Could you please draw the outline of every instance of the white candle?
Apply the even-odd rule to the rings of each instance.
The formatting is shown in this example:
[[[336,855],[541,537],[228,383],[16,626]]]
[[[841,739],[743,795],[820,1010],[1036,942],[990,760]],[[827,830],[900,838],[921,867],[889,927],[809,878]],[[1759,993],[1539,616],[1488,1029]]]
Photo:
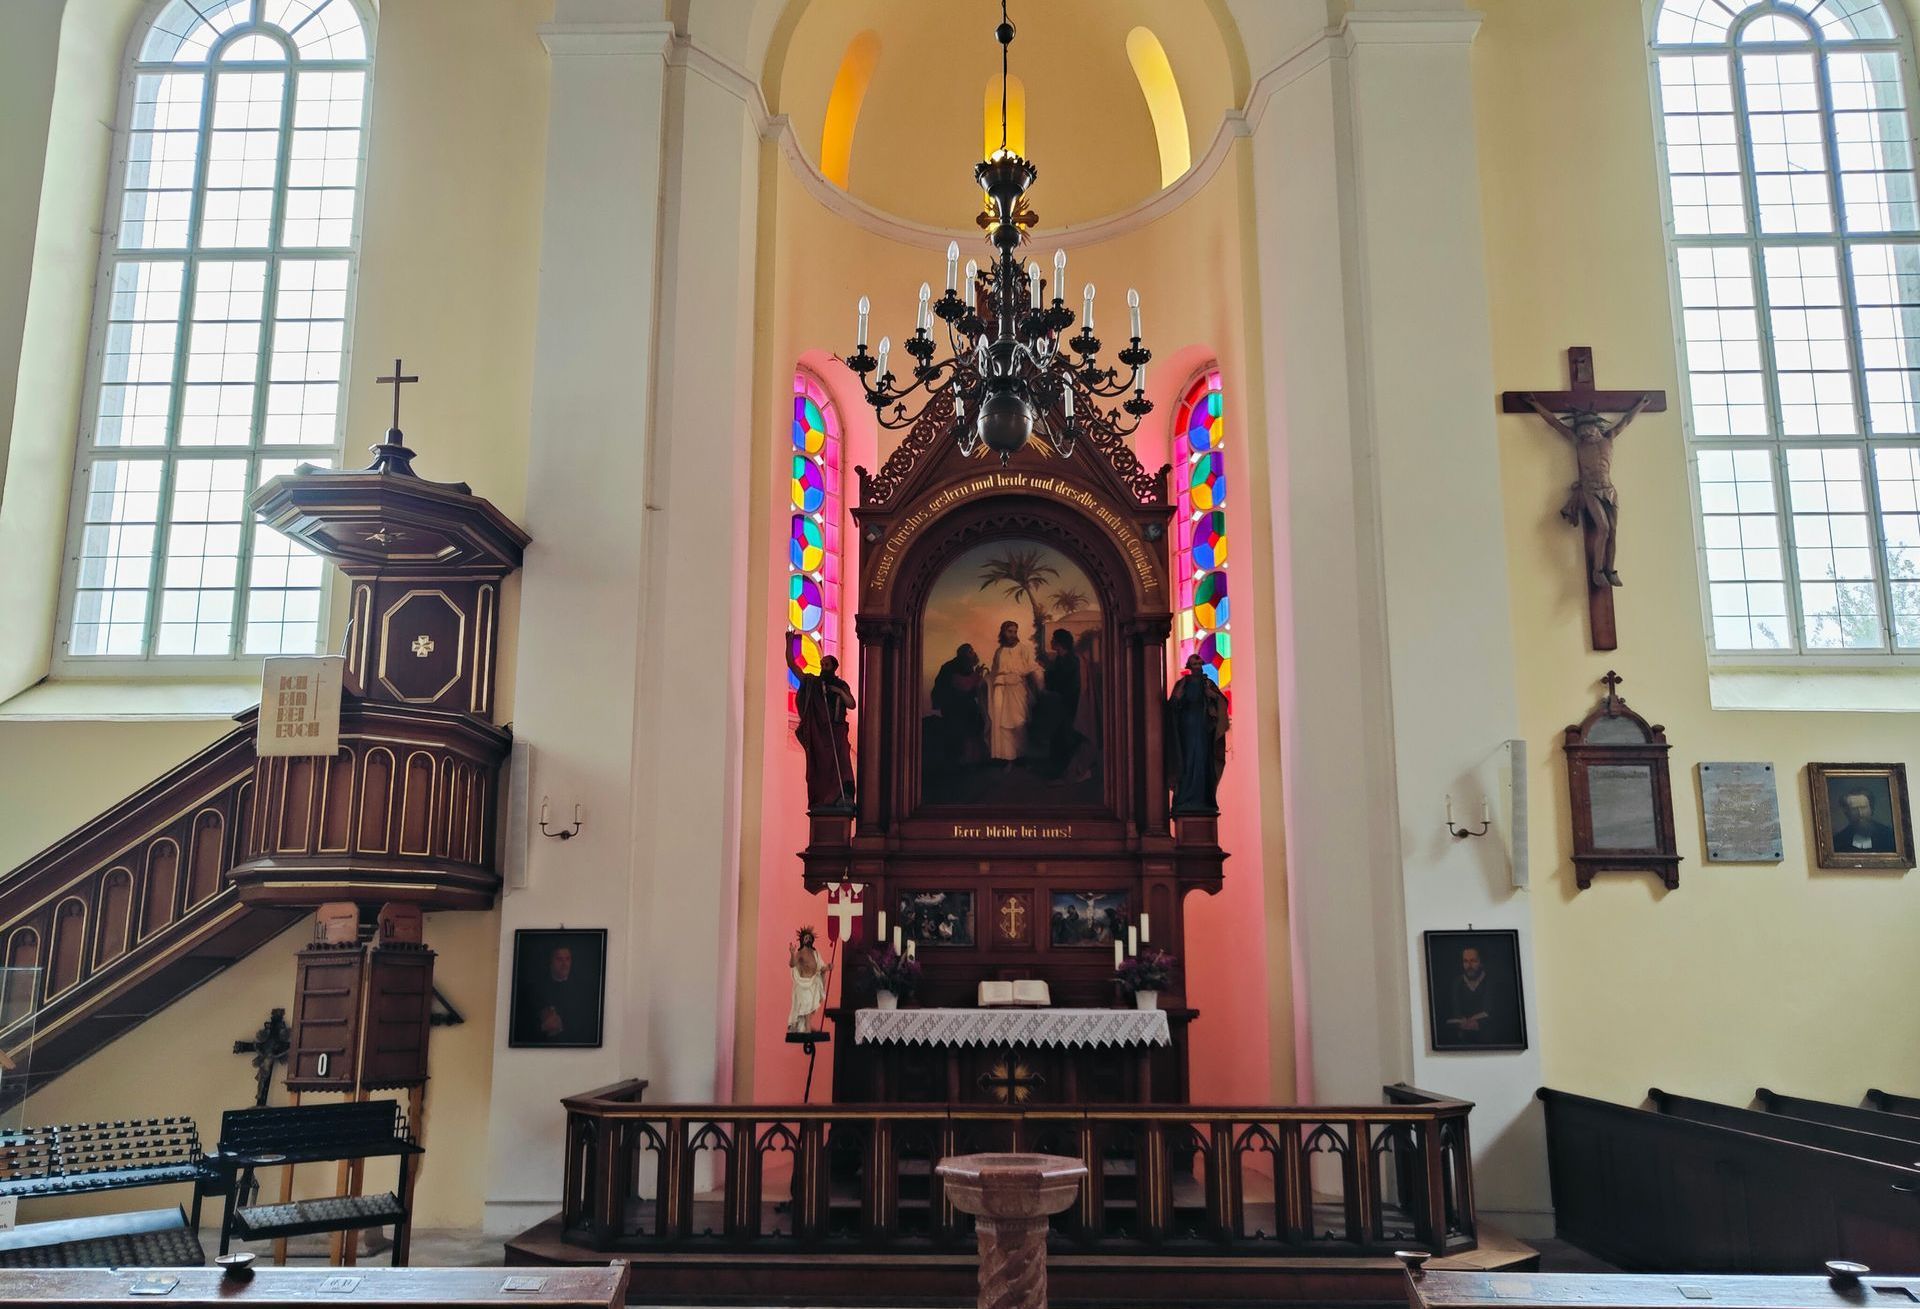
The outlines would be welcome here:
[[[1124,948],[1122,942],[1117,939],[1114,942],[1114,960],[1116,971],[1124,965]]]
[[[1482,804],[1482,818],[1481,820],[1483,824],[1490,824],[1490,803],[1487,799],[1483,797]]]
[[[978,265],[976,261],[970,259],[966,264],[965,277],[967,289],[966,299],[971,306],[977,304],[978,284]]]
[[[892,947],[895,953],[900,954],[902,947],[902,929],[897,925],[895,925],[892,934]]]
[[[1144,911],[1140,914],[1139,923],[1139,938],[1143,944],[1149,942],[1149,914]]]
[[[882,909],[878,911],[877,928],[877,936],[884,942],[887,936],[887,915],[886,910]]]
[[[1083,306],[1082,321],[1084,329],[1091,334],[1093,330],[1094,315],[1095,285],[1090,282],[1085,285],[1083,293]]]
[[[890,338],[882,336],[878,349],[878,376],[884,378],[887,373],[887,365],[891,347]]]
[[[930,285],[923,282],[920,288],[917,314],[916,319],[916,330],[926,331],[930,324],[930,313],[929,309],[930,291]]]
[[[1142,334],[1141,330],[1140,299],[1137,289],[1130,288],[1127,294],[1127,298],[1130,314],[1130,335],[1135,338],[1139,338]]]
[[[870,302],[868,297],[863,295],[859,299],[857,305],[858,324],[857,329],[857,346],[863,351],[868,341],[868,328],[870,309]]]
[[[947,251],[946,270],[946,288],[949,293],[956,291],[956,283],[959,249],[957,241],[950,241]]]
[[[1040,268],[1037,262],[1030,262],[1027,267],[1030,296],[1030,307],[1037,310],[1041,305],[1041,287]]]
[[[1450,793],[1445,798],[1445,814],[1446,822],[1450,825],[1453,823],[1454,815],[1452,807]]]
[[[1137,956],[1139,943],[1138,928],[1133,925],[1129,925],[1127,933],[1127,952],[1129,956]]]
[[[1063,392],[1063,416],[1068,420],[1072,420],[1074,409],[1074,392],[1069,386]]]
[[[1146,365],[1143,363],[1136,368],[1134,379],[1134,389],[1138,392],[1144,392],[1146,380]]]
[[[1063,297],[1065,288],[1065,275],[1067,258],[1064,249],[1057,249],[1054,256],[1054,284],[1056,300]]]
[[[905,945],[905,957],[911,959],[916,956],[917,948],[917,941],[913,940],[908,940]]]

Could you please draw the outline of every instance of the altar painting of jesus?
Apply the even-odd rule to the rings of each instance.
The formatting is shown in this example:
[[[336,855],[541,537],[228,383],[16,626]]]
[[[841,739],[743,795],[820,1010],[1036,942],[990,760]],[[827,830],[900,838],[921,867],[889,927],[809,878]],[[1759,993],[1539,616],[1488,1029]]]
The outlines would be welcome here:
[[[1102,797],[1101,681],[1106,625],[1099,591],[1079,563],[1051,544],[1024,538],[1005,538],[972,547],[949,560],[929,591],[922,622],[922,797],[925,804],[1044,808],[1097,803]]]

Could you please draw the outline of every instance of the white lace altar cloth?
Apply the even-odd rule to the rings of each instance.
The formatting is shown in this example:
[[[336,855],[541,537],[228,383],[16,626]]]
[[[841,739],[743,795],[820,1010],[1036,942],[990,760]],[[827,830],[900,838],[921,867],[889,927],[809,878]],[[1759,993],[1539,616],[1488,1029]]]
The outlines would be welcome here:
[[[1172,1043],[1166,1013],[1160,1010],[1045,1008],[910,1008],[887,1010],[864,1008],[856,1011],[855,1044],[1092,1046],[1168,1046]]]

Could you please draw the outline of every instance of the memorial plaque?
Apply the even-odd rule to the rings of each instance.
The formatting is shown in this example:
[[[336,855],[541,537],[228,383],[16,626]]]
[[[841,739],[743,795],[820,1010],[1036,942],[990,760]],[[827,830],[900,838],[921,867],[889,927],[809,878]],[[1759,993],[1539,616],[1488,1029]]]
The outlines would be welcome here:
[[[1702,762],[1698,768],[1707,857],[1710,862],[1780,862],[1784,856],[1776,779],[1773,764],[1750,762]]]

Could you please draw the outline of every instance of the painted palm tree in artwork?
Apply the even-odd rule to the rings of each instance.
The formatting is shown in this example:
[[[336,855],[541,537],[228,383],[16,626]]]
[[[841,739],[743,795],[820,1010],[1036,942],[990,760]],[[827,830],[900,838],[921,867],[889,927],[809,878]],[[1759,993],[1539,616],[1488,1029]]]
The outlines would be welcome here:
[[[1047,612],[1040,599],[1041,590],[1058,577],[1058,569],[1044,562],[1042,550],[1026,547],[1011,547],[1003,553],[985,560],[980,573],[980,590],[1003,585],[1007,599],[1029,603],[1033,619],[1033,638],[1037,650],[1044,649],[1044,634]]]
[[[1085,593],[1075,588],[1055,591],[1052,601],[1057,620],[1063,620],[1089,607],[1092,601]]]

